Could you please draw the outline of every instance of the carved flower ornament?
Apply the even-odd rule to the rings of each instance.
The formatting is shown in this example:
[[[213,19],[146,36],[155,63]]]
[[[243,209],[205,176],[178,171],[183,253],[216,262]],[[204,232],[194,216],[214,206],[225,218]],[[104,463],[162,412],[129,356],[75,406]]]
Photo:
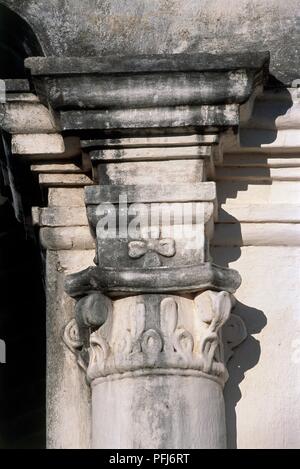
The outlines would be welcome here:
[[[153,239],[137,240],[129,242],[128,247],[128,253],[130,258],[137,259],[145,256],[144,263],[144,267],[157,266],[161,266],[160,256],[166,257],[170,257],[174,256],[176,252],[175,243],[174,239],[167,238],[162,239]]]

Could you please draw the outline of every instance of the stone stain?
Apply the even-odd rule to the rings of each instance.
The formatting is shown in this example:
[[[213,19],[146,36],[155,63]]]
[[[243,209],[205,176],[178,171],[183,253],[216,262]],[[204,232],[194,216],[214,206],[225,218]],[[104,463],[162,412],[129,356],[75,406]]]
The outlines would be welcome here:
[[[160,449],[168,448],[168,441],[172,441],[170,434],[172,431],[172,412],[168,403],[173,401],[173,398],[170,394],[170,390],[163,377],[156,377],[154,380],[152,375],[142,380],[142,383],[137,384],[135,399],[132,408],[136,417],[134,424],[141,430],[134,433],[137,435],[141,435],[141,439],[135,440],[132,447],[141,448],[145,447],[145,443],[150,447]],[[146,442],[142,439],[145,434],[144,429],[147,429],[146,433],[151,440]],[[157,398],[154,403],[153,399],[154,394]]]
[[[271,53],[271,73],[277,78],[287,83],[298,77],[299,49],[299,31],[297,14],[299,6],[298,0],[271,0],[267,2],[263,0],[243,0],[239,2],[232,0],[227,1],[189,0],[183,3],[178,0],[130,0],[120,2],[120,0],[88,0],[84,2],[77,0],[30,0],[26,1],[2,0],[1,3],[10,7],[30,23],[41,42],[42,47],[47,55],[91,56],[115,53],[119,54],[128,53],[134,54],[149,53],[171,53],[185,51],[189,53],[205,51],[214,52],[246,50],[262,50],[269,49]]]

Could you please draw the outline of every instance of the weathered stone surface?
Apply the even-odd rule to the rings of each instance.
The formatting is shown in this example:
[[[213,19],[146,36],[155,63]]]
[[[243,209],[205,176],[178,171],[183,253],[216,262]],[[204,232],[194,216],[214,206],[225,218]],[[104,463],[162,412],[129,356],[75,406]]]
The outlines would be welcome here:
[[[75,312],[76,321],[79,327],[92,328],[98,327],[98,328],[104,324],[110,314],[112,314],[113,305],[111,300],[107,297],[98,292],[87,296],[78,301],[76,305]]]
[[[91,435],[91,425],[90,390],[86,383],[84,375],[78,366],[74,355],[65,345],[62,340],[62,335],[65,327],[72,318],[74,313],[74,305],[72,300],[65,295],[62,287],[65,274],[76,271],[92,261],[86,252],[73,252],[67,255],[48,251],[47,256],[47,387],[47,444],[49,449],[56,449],[65,448],[69,449],[82,448],[88,449],[91,445],[90,439]]]
[[[214,202],[216,198],[216,192],[215,183],[211,182],[203,182],[203,183],[167,185],[158,185],[122,186],[97,186],[87,187],[85,191],[85,201],[87,205],[92,204],[97,205],[103,203],[119,203],[119,195],[126,195],[128,203],[177,202],[200,201]]]
[[[87,207],[88,218],[97,242],[97,257],[102,267],[107,267],[112,269],[129,268],[133,270],[145,267],[163,266],[169,267],[198,264],[207,261],[209,240],[213,234],[214,203],[199,203],[163,204],[136,204],[125,207],[109,205],[103,206],[92,205]]]
[[[205,126],[213,129],[217,126],[225,126],[230,127],[238,125],[239,121],[238,106],[233,104],[215,106],[210,105],[194,106],[170,107],[122,110],[96,111],[62,111],[60,115],[61,129],[64,131],[73,130],[100,129],[98,130],[129,129],[138,129],[142,128],[158,130],[162,128],[166,129],[175,127],[184,130],[194,130],[198,127]]]
[[[29,92],[30,90],[30,84],[28,80],[26,79],[5,79],[5,88],[8,93],[23,92]]]
[[[52,227],[83,226],[87,226],[88,222],[85,207],[74,207],[68,206],[67,208],[63,207],[35,208],[35,214],[34,219],[35,223],[41,227]]]
[[[111,138],[102,139],[82,140],[81,142],[82,148],[90,149],[97,148],[109,148],[109,147],[117,149],[138,148],[147,148],[158,147],[162,148],[167,147],[177,147],[188,146],[209,145],[218,143],[218,135],[213,133],[209,134],[196,134],[176,136],[167,136],[145,137]],[[176,151],[180,151],[178,148]]]
[[[53,108],[62,110],[70,108],[77,109],[103,109],[146,108],[157,107],[157,102],[161,106],[197,106],[205,104],[213,105],[220,104],[242,103],[248,99],[253,89],[254,82],[263,82],[263,75],[261,70],[268,61],[268,54],[262,55],[256,55],[247,62],[248,56],[230,56],[226,64],[226,55],[218,56],[210,55],[206,56],[180,55],[175,54],[167,58],[160,56],[131,58],[132,66],[126,66],[130,59],[121,57],[116,58],[68,59],[56,59],[32,58],[26,60],[26,64],[30,69],[33,76],[51,77],[50,83],[46,78],[46,94]],[[103,60],[116,62],[112,67],[107,64],[100,65]],[[107,73],[111,78],[107,80]]]
[[[116,218],[116,228],[118,227],[122,217],[129,223],[136,218],[139,213],[141,216],[141,222],[146,221],[145,225],[145,229],[153,227],[155,233],[160,230],[164,230],[164,224],[166,225],[166,229],[171,226],[176,226],[180,224],[185,220],[186,224],[198,224],[202,223],[206,225],[212,218],[217,219],[216,203],[212,202],[199,202],[175,203],[148,203],[128,205],[118,205],[108,204],[100,207],[95,204],[87,205],[86,209],[89,222],[92,229],[96,233],[97,224],[104,216],[109,215]],[[140,227],[141,234],[143,231],[142,227]],[[105,210],[105,213],[101,210]]]
[[[223,354],[217,350],[219,338],[217,333],[229,318],[232,302],[230,295],[225,292],[213,292],[207,291],[197,296],[192,300],[174,296],[152,295],[145,295],[118,300],[113,305],[108,303],[107,308],[104,301],[106,312],[103,326],[90,336],[90,359],[87,370],[88,379],[92,381],[101,377],[120,378],[123,373],[144,374],[151,373],[155,364],[155,371],[160,370],[160,374],[175,374],[174,369],[185,371],[187,375],[199,375],[206,374],[208,378],[216,379],[222,386],[228,377]],[[104,327],[106,319],[113,327]],[[103,352],[106,347],[105,358]]]
[[[198,184],[206,179],[205,174],[205,167],[204,160],[200,159],[190,159],[172,160],[170,159],[166,161],[156,161],[122,162],[102,163],[97,165],[97,179],[100,185],[131,186],[136,185],[138,191],[138,186],[150,186],[155,180],[155,185],[164,185],[167,181],[168,185],[187,184]]]
[[[12,153],[20,155],[50,155],[52,154],[59,155],[64,153],[65,149],[64,141],[62,136],[58,134],[18,134],[13,136],[12,141]]]
[[[136,148],[108,149],[93,151],[90,154],[93,162],[110,161],[119,161],[124,162],[128,161],[167,160],[195,158],[195,159],[200,158],[210,157],[211,153],[210,147],[206,146],[191,146],[155,147]]]
[[[139,66],[143,61],[138,57],[137,68],[122,74],[122,58],[120,57],[117,63],[117,76],[110,74],[110,80],[105,76],[109,71],[109,67],[104,71],[92,72],[85,72],[80,63],[76,64],[77,70],[75,78],[63,70],[57,73],[64,76],[54,77],[49,84],[46,82],[47,95],[54,109],[111,109],[156,107],[158,102],[162,106],[180,106],[184,105],[197,106],[204,104],[216,105],[222,103],[241,103],[247,100],[251,92],[255,75],[254,71],[243,70],[236,65],[239,70],[225,71],[225,66],[218,75],[218,70],[210,71],[203,70],[199,72],[186,70],[179,72],[156,72],[154,63],[153,68],[145,71],[140,71]],[[30,72],[36,77],[36,71],[33,64]],[[214,59],[208,58],[207,66],[211,66]],[[31,61],[38,59],[27,59],[26,63],[30,66]],[[47,75],[55,75],[52,69]],[[97,65],[101,59],[94,58]],[[60,93],[54,92],[59,87]],[[223,57],[218,57],[220,63]],[[192,56],[186,54],[187,58]],[[172,59],[176,58],[175,54]],[[83,74],[82,78],[79,73]]]
[[[56,144],[52,148],[50,147],[51,141],[48,148],[43,142],[44,135],[34,134],[28,134],[28,147],[27,145],[27,141],[24,142],[25,151],[29,153],[24,153],[18,155],[31,162],[46,162],[53,165],[59,161],[62,164],[69,160],[78,162],[80,161],[84,172],[86,169],[86,163],[81,152],[79,137],[65,136],[63,137],[58,134],[52,134],[53,137],[58,138],[59,142],[63,141],[64,147],[62,147],[60,143]],[[17,144],[20,136],[20,143],[23,144],[23,136],[15,135],[13,137],[13,141],[17,136]],[[39,137],[41,140],[40,150],[38,149]],[[31,135],[34,140],[30,142]],[[32,148],[35,153],[30,153]],[[90,167],[86,170],[90,171]],[[46,139],[49,138],[47,134]]]
[[[85,74],[98,75],[115,75],[150,73],[171,73],[176,79],[176,73],[181,72],[185,73],[198,72],[211,72],[215,77],[219,73],[224,71],[247,70],[256,72],[268,65],[269,57],[269,52],[255,52],[246,54],[240,53],[224,53],[220,55],[207,53],[199,54],[182,54],[138,55],[136,56],[124,55],[97,57],[69,57],[65,58],[55,57],[43,58],[45,57],[34,57],[26,59],[26,66],[30,69],[33,76],[46,76],[50,75],[57,76]]]
[[[170,3],[165,0],[155,0],[151,2],[138,0],[108,0],[104,2],[89,2],[84,4],[70,0],[30,0],[24,1],[2,0],[3,4],[10,7],[28,21],[39,38],[46,56],[67,55],[72,57],[113,55],[126,53],[133,55],[160,53],[161,54],[208,52],[228,53],[229,48],[232,52],[271,50],[271,73],[278,79],[288,84],[294,79],[299,78],[298,64],[299,60],[297,20],[298,0],[268,0],[257,0],[254,8],[252,0],[231,1],[225,4],[223,0],[218,0],[213,3],[209,0],[190,0],[184,4],[178,0],[174,0]]]
[[[133,293],[156,293],[157,291],[166,292],[195,292],[208,289],[212,289],[228,291],[234,293],[242,281],[239,274],[235,271],[207,263],[197,265],[184,267],[169,268],[167,269],[156,267],[157,268],[111,270],[112,269],[102,269],[95,267],[91,267],[86,270],[70,276],[66,279],[65,288],[67,293],[71,296],[75,297],[87,294],[93,290],[99,290],[104,292],[113,296],[127,296]]]
[[[55,123],[53,118],[47,108],[41,104],[28,102],[13,102],[9,101],[4,105],[0,111],[1,126],[3,129],[11,134],[46,134],[55,133],[58,131],[58,127]]]
[[[62,130],[74,130],[101,129],[105,130],[166,128],[193,129],[197,127],[212,129],[216,127],[231,127],[239,124],[238,105],[247,101],[256,90],[264,84],[268,67],[269,53],[255,53],[253,54],[193,55],[189,54],[159,55],[129,57],[81,58],[30,58],[25,61],[34,78],[42,101],[48,100],[53,109],[59,111]]]
[[[39,99],[37,95],[31,92],[27,92],[21,93],[23,92],[7,92],[6,97],[6,102],[11,103],[19,102],[26,103],[40,103]]]
[[[171,227],[166,236],[162,227],[160,239],[142,238],[143,234],[139,236],[129,234],[127,238],[115,238],[101,239],[97,229],[97,251],[99,262],[103,268],[109,268],[114,271],[123,269],[132,270],[133,275],[141,269],[144,269],[146,275],[146,269],[150,267],[149,274],[151,274],[151,268],[158,267],[171,270],[176,267],[191,266],[205,262],[207,256],[204,223],[195,224],[193,226],[189,225]],[[159,233],[159,227],[151,226],[152,231],[156,228]],[[160,275],[159,269],[152,274]],[[186,235],[189,228],[191,235]],[[179,230],[179,234],[175,233]]]
[[[224,401],[220,385],[214,381],[199,377],[176,375],[161,376],[151,373],[147,376],[140,376],[136,379],[129,377],[115,381],[106,380],[98,383],[93,388],[93,407],[95,411],[93,415],[93,448],[109,449],[113,448],[118,449],[147,448],[160,450],[165,449],[213,449],[226,447],[226,431]],[[122,428],[122,432],[116,432],[116,428]],[[182,428],[188,429],[183,433]]]
[[[54,251],[65,250],[90,250],[95,248],[94,241],[89,228],[86,226],[82,226],[78,227],[71,226],[69,227],[53,227],[41,228],[40,233],[40,241],[42,246],[46,249]]]
[[[84,174],[65,174],[63,173],[59,174],[48,173],[44,174],[39,174],[39,183],[44,186],[51,187],[82,187],[90,185],[93,185],[93,180],[88,176]]]
[[[51,174],[49,173],[58,174],[67,174],[82,173],[82,168],[78,165],[71,163],[64,163],[62,162],[58,163],[54,163],[52,164],[40,162],[40,163],[32,165],[31,166],[31,171],[33,172],[40,173],[44,173]]]
[[[87,377],[92,382],[93,408],[93,448],[183,448],[222,448],[226,446],[223,396],[219,391],[227,378],[226,361],[219,331],[228,319],[232,305],[232,299],[228,293],[208,291],[199,295],[193,300],[176,296],[154,295],[144,295],[118,300],[113,303],[100,294],[93,293],[79,301],[79,327],[101,326],[91,334],[87,348],[74,352],[80,362],[84,363],[87,352]],[[230,348],[237,346],[246,337],[244,333],[230,336]],[[117,383],[121,386],[124,399],[114,401]],[[188,437],[181,428],[186,425],[192,426],[193,438]],[[176,409],[172,409],[173,396],[176,396]],[[122,427],[122,432],[116,432],[116,425]],[[209,421],[208,429],[204,430],[205,421]],[[121,423],[124,418],[127,431]],[[95,310],[94,305],[99,302],[99,306]],[[165,430],[170,426],[170,431]]]
[[[59,207],[57,206],[66,207],[85,207],[84,200],[84,188],[49,188],[48,195],[48,206],[52,207]]]

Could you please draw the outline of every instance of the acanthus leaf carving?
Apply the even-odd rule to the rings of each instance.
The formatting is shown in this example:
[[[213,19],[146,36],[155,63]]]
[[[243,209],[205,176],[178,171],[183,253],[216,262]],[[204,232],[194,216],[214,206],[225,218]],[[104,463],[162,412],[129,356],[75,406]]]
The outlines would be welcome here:
[[[160,306],[160,324],[162,332],[165,336],[171,335],[175,332],[178,322],[178,305],[174,299],[169,297],[162,300]]]
[[[64,330],[64,342],[75,355],[81,367],[87,370],[87,376],[90,381],[100,377],[127,372],[135,372],[152,369],[169,370],[190,370],[201,373],[218,380],[223,384],[228,377],[226,363],[232,355],[232,349],[241,343],[247,336],[246,328],[240,317],[230,314],[233,303],[233,297],[227,292],[206,291],[196,296],[194,300],[170,295],[144,295],[117,300],[113,302],[102,294],[93,292],[90,298],[84,297],[77,311],[77,318],[70,321]]]
[[[223,384],[228,377],[225,365],[228,352],[224,352],[221,329],[229,318],[232,302],[231,296],[225,292],[206,291],[197,296],[194,300],[173,296],[157,295],[154,304],[152,295],[146,295],[118,300],[114,302],[110,315],[106,322],[92,334],[90,338],[88,376],[89,380],[112,375],[117,375],[127,372],[134,373],[152,369],[161,369],[166,373],[170,370],[189,370],[212,377]],[[236,343],[231,336],[231,344]],[[238,326],[231,326],[231,331]]]

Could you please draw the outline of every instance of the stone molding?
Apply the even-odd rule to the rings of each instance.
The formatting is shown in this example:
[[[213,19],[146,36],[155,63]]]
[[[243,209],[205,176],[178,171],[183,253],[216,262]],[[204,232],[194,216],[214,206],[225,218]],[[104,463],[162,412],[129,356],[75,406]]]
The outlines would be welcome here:
[[[157,102],[160,107],[190,105],[243,103],[249,98],[255,87],[264,83],[270,57],[268,52],[244,54],[181,54],[138,56],[114,56],[83,58],[53,57],[49,58],[37,57],[26,59],[25,64],[48,99],[54,109],[61,109],[142,108],[157,107]],[[211,90],[212,85],[215,90],[212,94]]]
[[[158,267],[151,267],[138,269],[117,269],[90,267],[80,272],[67,276],[65,283],[65,289],[68,294],[74,298],[78,298],[93,291],[102,291],[112,296],[123,296],[145,292],[149,293],[164,292],[174,293],[178,292],[182,293],[202,291],[206,289],[224,290],[229,292],[234,293],[241,283],[241,278],[237,271],[223,267],[221,267],[209,262],[205,262],[198,265],[179,266],[170,268]]]
[[[100,130],[104,131],[152,129],[158,131],[164,129],[164,134],[170,133],[170,129],[183,129],[183,133],[192,128],[203,127],[210,128],[239,126],[239,105],[243,104],[265,84],[269,60],[269,52],[248,54],[188,54],[156,55],[129,57],[99,57],[87,58],[33,57],[26,60],[25,64],[30,70],[42,102],[48,102],[59,117],[62,130]]]

